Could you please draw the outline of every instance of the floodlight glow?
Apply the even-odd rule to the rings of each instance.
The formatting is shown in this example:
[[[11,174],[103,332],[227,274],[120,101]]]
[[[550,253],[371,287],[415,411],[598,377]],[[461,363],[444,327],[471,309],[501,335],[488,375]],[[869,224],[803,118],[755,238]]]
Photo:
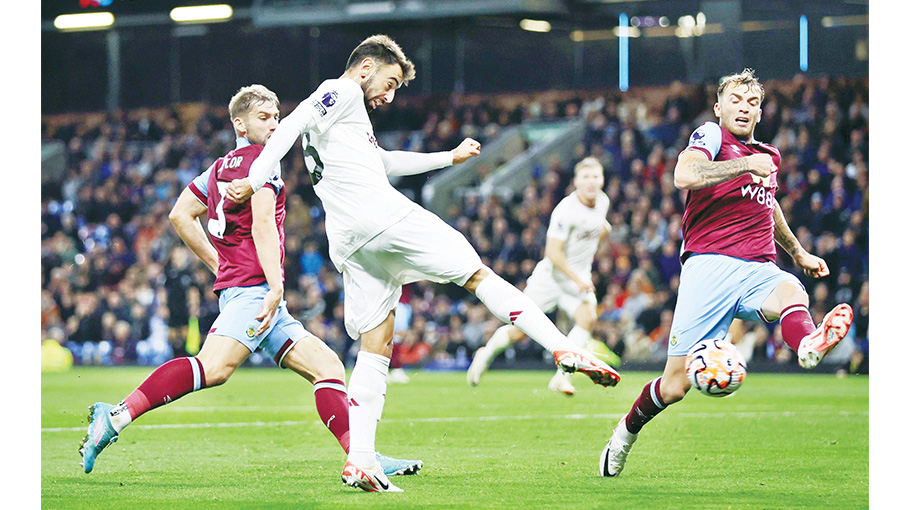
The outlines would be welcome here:
[[[523,29],[527,31],[538,32],[545,33],[551,31],[551,25],[548,21],[542,20],[524,19],[520,21],[519,26]]]
[[[800,70],[804,72],[808,70],[808,20],[805,15],[801,15],[799,25],[799,64]]]
[[[227,20],[232,17],[233,13],[232,6],[225,4],[219,4],[215,5],[190,6],[182,7],[178,7],[171,10],[170,15],[171,19],[177,22],[186,23],[196,22],[219,21]]]
[[[54,21],[54,26],[60,30],[73,30],[103,28],[111,26],[114,22],[114,15],[108,12],[96,12],[92,13],[69,14],[57,16]]]
[[[620,91],[624,92],[628,89],[629,83],[629,64],[628,41],[629,19],[626,13],[619,14],[619,23],[618,28],[620,29],[619,44],[619,87]]]

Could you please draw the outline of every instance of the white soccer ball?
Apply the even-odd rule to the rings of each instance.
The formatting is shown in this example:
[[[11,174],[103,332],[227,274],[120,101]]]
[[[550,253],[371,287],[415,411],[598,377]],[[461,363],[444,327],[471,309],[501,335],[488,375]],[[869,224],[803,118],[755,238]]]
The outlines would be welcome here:
[[[689,351],[686,357],[686,375],[691,385],[705,395],[719,397],[730,395],[740,387],[746,375],[746,363],[741,353],[731,343],[721,339],[707,339],[699,342]]]

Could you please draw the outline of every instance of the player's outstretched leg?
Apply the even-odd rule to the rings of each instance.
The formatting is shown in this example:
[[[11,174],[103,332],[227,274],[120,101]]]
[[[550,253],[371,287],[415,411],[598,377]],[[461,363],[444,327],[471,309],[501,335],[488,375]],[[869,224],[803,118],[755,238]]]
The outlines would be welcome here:
[[[571,373],[579,371],[587,375],[597,384],[604,386],[613,386],[619,382],[620,377],[618,373],[592,354],[576,346],[564,335],[555,326],[532,300],[516,288],[488,269],[481,269],[471,277],[464,287],[471,292],[500,320],[513,325],[553,354],[557,365],[567,372]]]
[[[614,430],[610,439],[601,453],[599,469],[601,475],[611,477],[619,475],[624,468],[627,457],[642,428],[646,424],[670,404],[681,399],[685,392],[685,387],[684,357],[670,357],[664,375],[646,383],[640,394],[628,413],[620,421]],[[666,401],[661,392],[661,383],[668,377],[675,385],[677,394],[672,401]]]
[[[114,406],[103,402],[98,402],[89,407],[87,435],[83,439],[79,451],[83,458],[83,465],[85,473],[89,473],[93,470],[94,464],[98,454],[108,446],[117,441],[118,435],[111,422],[109,413]]]
[[[135,390],[116,406],[99,402],[90,407],[88,434],[80,448],[83,458],[83,466],[86,473],[91,473],[98,454],[107,446],[116,440],[120,432],[136,418],[147,411],[176,400],[186,394],[206,387],[205,372],[199,359],[195,357],[183,357],[170,360],[159,367]]]
[[[853,309],[847,304],[841,303],[835,307],[827,314],[816,330],[802,339],[798,349],[798,359],[800,366],[806,369],[814,369],[818,364],[831,349],[846,336],[853,321]]]

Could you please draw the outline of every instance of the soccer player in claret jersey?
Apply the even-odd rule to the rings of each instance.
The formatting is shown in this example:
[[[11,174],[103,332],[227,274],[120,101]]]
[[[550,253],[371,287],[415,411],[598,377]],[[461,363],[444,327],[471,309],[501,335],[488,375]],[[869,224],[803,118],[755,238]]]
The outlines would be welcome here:
[[[385,35],[370,36],[354,49],[341,78],[326,80],[281,123],[250,170],[249,178],[234,181],[226,193],[238,202],[262,188],[273,168],[302,134],[309,173],[326,212],[326,225],[331,261],[343,275],[345,328],[350,336],[362,342],[349,382],[351,443],[348,461],[341,472],[344,483],[368,491],[401,491],[389,482],[375,459],[375,433],[384,405],[395,312],[404,284],[420,280],[455,283],[473,293],[498,319],[516,326],[553,353],[556,363],[568,371],[581,371],[603,386],[616,385],[620,376],[602,361],[572,344],[528,297],[483,265],[480,257],[462,234],[406,197],[391,185],[387,176],[417,174],[460,163],[480,153],[480,143],[467,138],[452,151],[424,154],[380,149],[367,112],[393,100],[397,89],[415,77],[414,67],[396,43]]]
[[[828,313],[817,328],[808,310],[808,295],[798,278],[776,266],[776,241],[806,274],[818,278],[828,275],[829,270],[824,260],[807,252],[791,231],[775,197],[780,154],[774,146],[754,139],[754,127],[760,119],[764,90],[751,69],[726,77],[720,83],[714,110],[720,124],[707,122],[696,129],[678,159],[674,175],[676,186],[688,191],[683,221],[682,272],[668,346],[668,359],[662,376],[646,384],[629,412],[618,423],[600,457],[600,473],[604,476],[617,476],[623,469],[629,452],[643,426],[668,406],[682,399],[690,387],[685,372],[685,357],[689,349],[700,340],[724,337],[734,318],[751,321],[780,322],[784,341],[797,353],[800,366],[811,370],[847,333],[853,320],[853,311],[848,304],[839,304]]]
[[[546,313],[558,308],[574,319],[575,324],[566,336],[578,347],[584,347],[592,338],[591,333],[596,321],[596,298],[591,276],[591,268],[600,240],[611,231],[611,226],[606,219],[610,200],[603,191],[604,179],[603,165],[595,158],[587,156],[575,165],[573,182],[575,190],[562,200],[553,210],[548,227],[544,258],[536,265],[523,292]],[[478,385],[481,377],[492,361],[511,344],[522,340],[526,335],[514,326],[504,325],[497,329],[487,343],[477,351],[467,373],[467,380],[470,385]],[[570,375],[558,368],[547,386],[550,390],[572,395],[575,391]]]
[[[229,103],[229,110],[237,137],[236,148],[217,160],[182,192],[169,217],[181,238],[216,276],[214,289],[219,295],[220,312],[197,356],[176,358],[161,365],[135,390],[116,406],[99,402],[90,407],[88,432],[80,449],[86,474],[92,471],[98,454],[117,439],[124,428],[145,412],[173,401],[188,393],[223,384],[254,350],[259,349],[271,356],[278,366],[291,369],[313,383],[318,415],[346,452],[349,448],[349,405],[344,382],[344,367],[337,355],[323,342],[311,334],[288,312],[283,296],[284,225],[286,193],[278,165],[273,165],[266,185],[246,203],[238,204],[225,199],[224,191],[233,179],[246,176],[251,165],[278,124],[278,97],[260,84],[241,88]],[[376,455],[386,474],[414,474],[422,467],[422,461],[403,461]],[[198,218],[208,213],[208,240]]]

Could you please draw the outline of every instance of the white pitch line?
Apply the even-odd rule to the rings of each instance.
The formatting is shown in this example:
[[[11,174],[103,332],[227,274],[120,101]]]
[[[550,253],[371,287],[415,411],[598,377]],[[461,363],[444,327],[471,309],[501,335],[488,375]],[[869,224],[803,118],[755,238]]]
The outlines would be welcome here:
[[[483,421],[516,421],[557,419],[559,418],[575,420],[588,419],[620,419],[625,414],[606,414],[531,415],[460,417],[440,417],[383,419],[382,423],[437,423]],[[247,422],[167,424],[136,425],[132,427],[145,430],[166,429],[226,428],[241,427],[266,427],[311,425],[320,423],[317,419],[308,421],[277,421],[265,422],[261,421]],[[812,415],[869,416],[869,411],[854,412],[850,411],[807,411],[803,412],[793,411],[777,412],[771,411],[755,412],[688,413],[681,413],[677,415],[689,418],[725,418],[788,417],[800,415]],[[40,432],[67,432],[86,431],[86,426],[80,427],[64,427],[42,428]]]

